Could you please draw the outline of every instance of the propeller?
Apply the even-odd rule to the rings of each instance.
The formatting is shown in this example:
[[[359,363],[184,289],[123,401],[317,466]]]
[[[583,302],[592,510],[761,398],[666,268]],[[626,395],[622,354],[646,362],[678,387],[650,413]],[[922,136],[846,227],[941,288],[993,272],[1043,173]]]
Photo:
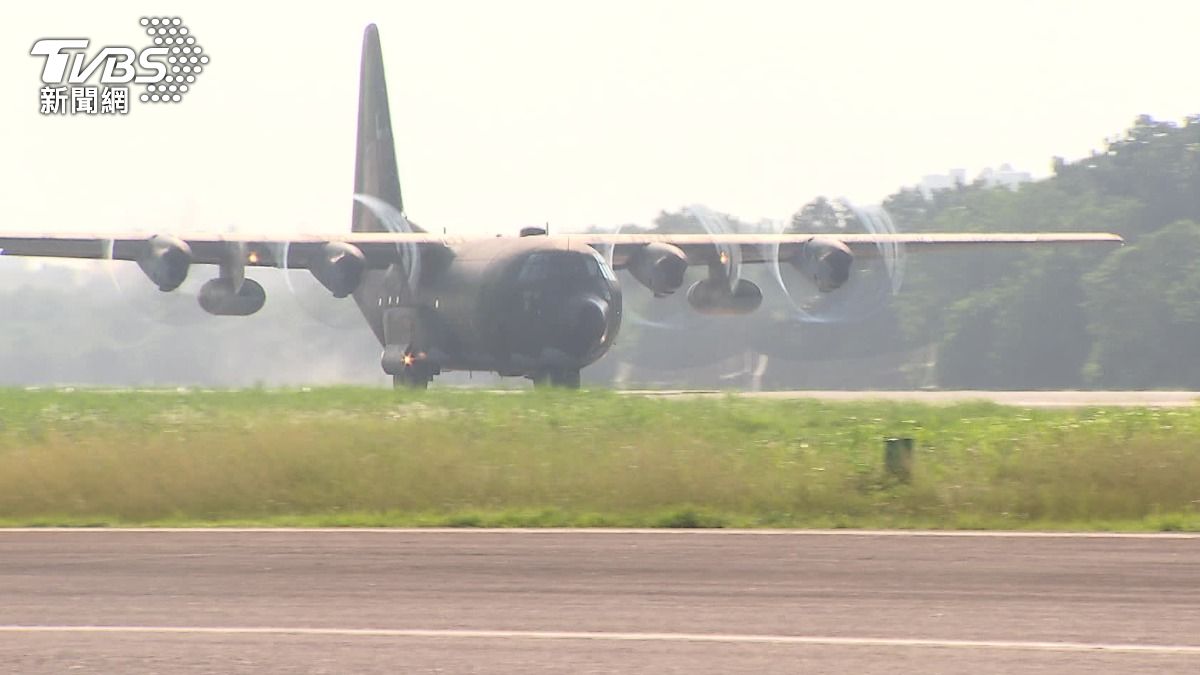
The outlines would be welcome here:
[[[154,322],[169,326],[191,326],[204,321],[208,315],[203,311],[198,302],[200,290],[206,280],[189,268],[182,259],[175,259],[175,249],[160,248],[157,266],[147,259],[140,263],[114,258],[115,241],[107,240],[103,245],[103,267],[118,295],[138,315]],[[163,243],[164,239],[147,235],[148,240]]]
[[[655,297],[652,291],[633,278],[632,272],[624,269],[616,273],[622,278],[621,286],[624,297],[623,304],[623,318],[629,324],[656,329],[675,329],[683,327],[689,318],[686,303],[681,301],[681,292],[665,298]],[[610,244],[602,253],[611,269],[613,267],[615,246]],[[612,234],[620,234],[629,226],[621,225],[613,230]]]
[[[388,270],[389,280],[393,279],[402,283],[403,292],[406,297],[416,296],[421,269],[420,246],[408,242],[396,244],[398,259]],[[371,195],[356,193],[352,198],[369,210],[388,231],[394,233],[413,233],[418,231],[407,218],[404,213],[391,204]]]
[[[808,277],[789,265],[779,264],[779,244],[770,245],[771,273],[782,292],[793,320],[806,323],[837,323],[863,321],[885,306],[902,285],[905,259],[903,245],[881,242],[876,244],[876,256],[857,256],[850,267],[848,280],[833,291],[824,292]],[[812,229],[814,234],[897,234],[897,228],[888,213],[881,206],[859,207],[843,199],[830,204],[830,218],[820,219],[819,224],[805,226],[806,230]],[[784,233],[792,224],[786,221],[776,221],[774,225],[776,233]]]
[[[622,289],[625,296],[623,314],[629,323],[653,329],[670,330],[692,330],[702,325],[704,318],[689,306],[687,300],[688,290],[696,281],[709,277],[707,266],[693,265],[688,268],[687,275],[679,290],[669,297],[658,297],[642,283],[634,279],[628,270],[620,271],[623,276]],[[680,213],[685,222],[667,225],[672,232],[684,230],[694,233],[697,228],[707,235],[735,234],[737,230],[729,217],[718,213],[703,205],[696,204],[683,207]],[[717,242],[716,246],[723,276],[732,291],[742,277],[742,257],[740,247]],[[613,246],[609,245],[603,253],[611,267],[613,261]],[[612,233],[619,234],[628,226],[618,226]]]
[[[309,269],[300,269],[291,266],[290,244],[285,243],[279,246],[274,256],[275,265],[281,272],[283,286],[294,303],[314,322],[341,330],[358,330],[363,323],[355,302],[334,296],[329,289],[317,279]],[[404,297],[411,297],[417,293],[421,269],[420,247],[411,243],[397,243],[397,261],[388,270],[390,285],[399,287]],[[354,194],[353,199],[370,211],[389,233],[412,233],[418,231],[401,211],[386,201],[367,194]],[[331,235],[331,241],[337,241],[336,235]]]
[[[838,323],[861,323],[878,314],[902,285],[905,255],[900,245],[879,242],[874,256],[860,255],[823,284],[828,292],[822,292],[816,280],[790,264],[779,265],[779,244],[769,244],[764,257],[776,262],[743,267],[740,247],[718,244],[716,249],[731,290],[743,279],[756,283],[764,289],[764,306],[738,325],[745,327],[752,343],[756,334],[768,335],[779,321],[821,324],[833,331]],[[725,339],[708,340],[719,332],[701,326],[710,320],[690,308],[683,292],[668,298],[655,298],[650,290],[631,278],[623,284],[625,296],[625,314],[633,330],[667,331],[645,343],[646,347],[679,338],[666,336],[688,331],[689,350],[654,348],[621,356],[631,361],[663,369],[676,369],[708,364],[739,347],[729,344],[728,331],[719,331]],[[834,235],[849,233],[886,234],[897,232],[894,222],[882,207],[859,207],[843,199],[830,205],[834,218],[824,220],[821,226],[804,225],[805,232]],[[769,221],[747,228],[703,205],[691,205],[682,211],[693,231],[697,225],[709,236],[751,231],[784,233],[791,221]],[[709,274],[704,266],[692,265],[683,288]],[[850,257],[846,249],[832,240],[828,246],[830,255]],[[827,331],[813,324],[804,334]],[[768,291],[775,284],[780,292]],[[607,251],[611,263],[612,250]]]
[[[647,341],[630,340],[622,344],[636,345],[635,349],[618,356],[634,364],[647,366],[660,370],[677,370],[709,365],[730,355],[738,347],[721,338],[725,333],[709,330],[712,319],[700,314],[689,305],[688,296],[691,285],[710,276],[707,265],[691,264],[678,290],[666,297],[656,297],[653,291],[635,278],[628,269],[618,272],[622,277],[624,330],[632,334],[645,330]],[[660,222],[660,232],[718,235],[735,233],[739,230],[732,219],[702,205],[688,205],[677,214],[670,214],[668,222]],[[740,247],[716,243],[722,275],[732,290],[744,276]],[[686,332],[688,349],[666,348],[667,344],[677,344]],[[611,265],[613,261],[613,251],[611,246],[601,251]],[[630,226],[616,227],[613,233],[620,234]]]
[[[704,205],[694,204],[683,208],[684,213],[701,224],[707,234],[713,235],[735,234],[736,230],[725,216],[720,215]],[[742,255],[740,246],[717,243],[718,258],[723,268],[723,276],[727,281],[731,292],[736,288],[741,276]]]
[[[137,242],[136,262],[117,259],[113,250],[118,244],[111,240],[105,242],[102,257],[107,275],[120,297],[139,314],[155,322],[173,326],[195,325],[206,319],[205,306],[217,314],[247,315],[262,307],[264,297],[277,291],[292,298],[306,316],[323,325],[341,329],[357,328],[362,321],[353,302],[340,302],[310,271],[291,267],[291,245],[285,243],[265,249],[231,251],[231,256],[253,255],[279,270],[281,275],[264,279],[273,292],[268,295],[257,281],[243,276],[240,266],[229,267],[230,279],[213,279],[193,268],[190,250],[185,242],[166,236],[147,234],[147,242]],[[390,285],[400,289],[400,294],[407,298],[415,297],[421,272],[420,247],[412,242],[397,243],[397,261],[388,270]],[[418,231],[400,210],[371,195],[355,194],[353,199],[368,209],[389,232],[408,233]],[[335,257],[355,252],[353,247],[332,244],[328,253]],[[340,272],[348,268],[341,259],[337,267]]]
[[[275,266],[279,271],[280,282],[287,295],[295,305],[299,307],[303,314],[315,323],[340,330],[351,330],[361,328],[362,319],[356,304],[351,300],[335,298],[331,293],[308,269],[290,267],[290,243],[285,242],[277,247],[277,253],[274,257]]]

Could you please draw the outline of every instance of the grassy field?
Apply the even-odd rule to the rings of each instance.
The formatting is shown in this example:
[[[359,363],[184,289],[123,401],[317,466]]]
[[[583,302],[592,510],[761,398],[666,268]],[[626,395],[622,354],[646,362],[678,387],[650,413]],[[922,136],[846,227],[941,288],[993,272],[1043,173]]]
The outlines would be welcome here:
[[[502,394],[437,390],[419,394],[372,389],[323,389],[311,391],[127,392],[0,390],[0,525],[221,525],[879,527],[1200,530],[1200,411],[1132,409],[1032,410],[977,404],[938,407],[884,402],[838,404],[809,401],[645,399],[598,392],[529,392]],[[903,483],[884,472],[882,438],[912,436],[918,445],[912,480]]]

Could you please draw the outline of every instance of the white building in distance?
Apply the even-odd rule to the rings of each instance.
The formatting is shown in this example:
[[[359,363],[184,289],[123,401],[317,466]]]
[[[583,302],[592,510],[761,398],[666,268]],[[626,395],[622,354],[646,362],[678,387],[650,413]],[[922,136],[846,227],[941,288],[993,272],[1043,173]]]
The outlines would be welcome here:
[[[989,168],[984,169],[976,180],[982,181],[986,187],[992,188],[999,187],[1005,187],[1013,191],[1018,190],[1021,183],[1033,182],[1030,172],[1016,171],[1008,164],[1004,163],[996,170]]]
[[[949,190],[955,189],[961,186],[965,185],[966,169],[952,169],[948,174],[932,175],[927,175],[923,177],[917,187],[926,201],[932,201],[934,191]]]
[[[997,169],[987,168],[980,172],[976,180],[988,188],[1004,187],[1016,192],[1021,184],[1033,181],[1032,175],[1028,172],[1015,170],[1006,162]],[[935,191],[955,189],[966,184],[966,171],[962,169],[951,169],[948,174],[925,175],[917,186],[925,200],[932,200]]]

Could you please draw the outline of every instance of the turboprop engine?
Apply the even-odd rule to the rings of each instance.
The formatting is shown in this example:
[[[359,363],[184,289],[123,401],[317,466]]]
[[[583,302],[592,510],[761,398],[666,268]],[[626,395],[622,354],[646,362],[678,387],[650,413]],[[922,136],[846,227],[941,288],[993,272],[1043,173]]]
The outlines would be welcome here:
[[[655,242],[645,245],[636,251],[627,264],[627,268],[634,277],[657,297],[664,297],[672,294],[682,285],[689,261],[683,251],[673,245]]]
[[[187,243],[174,237],[157,235],[147,241],[145,250],[136,260],[138,265],[152,282],[162,291],[167,292],[175,290],[186,280],[192,259],[192,253]]]
[[[317,254],[309,262],[309,269],[314,277],[337,298],[344,298],[353,293],[360,285],[365,267],[365,257],[361,250],[355,246],[341,242],[331,242],[324,245]]]
[[[819,291],[828,293],[842,286],[849,278],[854,256],[846,244],[838,240],[824,237],[817,237],[806,243],[800,252],[789,261],[793,267],[813,281]]]

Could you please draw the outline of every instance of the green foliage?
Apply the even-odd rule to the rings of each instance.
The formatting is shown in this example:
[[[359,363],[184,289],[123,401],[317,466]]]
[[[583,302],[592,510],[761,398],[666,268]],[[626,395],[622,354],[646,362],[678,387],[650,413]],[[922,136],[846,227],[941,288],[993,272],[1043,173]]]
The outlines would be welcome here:
[[[911,263],[905,289],[896,301],[901,330],[908,345],[937,344],[937,384],[949,388],[1199,387],[1200,335],[1196,300],[1200,282],[1194,223],[1168,224],[1181,217],[1200,223],[1200,126],[1195,118],[1182,127],[1141,117],[1125,135],[1110,142],[1105,151],[1071,164],[1057,159],[1055,177],[1011,191],[974,185],[936,193],[931,203],[910,192],[900,192],[886,204],[905,231],[1113,231],[1128,237],[1129,245],[1106,256],[1085,253],[1021,254],[970,253]]]
[[[1181,220],[1117,252],[1086,277],[1087,301],[1095,342],[1086,368],[1090,381],[1118,387],[1141,388],[1200,388],[1200,223]]]
[[[1065,189],[1078,193],[1092,193],[1134,200],[1140,205],[1139,218],[1119,233],[1134,239],[1180,219],[1200,220],[1200,131],[1200,116],[1192,116],[1182,128],[1168,121],[1157,121],[1143,114],[1124,135],[1109,142],[1105,150],[1079,162],[1069,164],[1056,160],[1056,182]]]
[[[953,304],[947,313],[947,329],[938,359],[938,381],[943,387],[958,389],[996,388],[1005,389],[1027,389],[1073,387],[1081,385],[1080,376],[1087,354],[1087,317],[1084,310],[1079,257],[1059,254],[1029,257],[1023,267],[1028,269],[1027,273],[1013,276],[991,289],[978,292]]]

